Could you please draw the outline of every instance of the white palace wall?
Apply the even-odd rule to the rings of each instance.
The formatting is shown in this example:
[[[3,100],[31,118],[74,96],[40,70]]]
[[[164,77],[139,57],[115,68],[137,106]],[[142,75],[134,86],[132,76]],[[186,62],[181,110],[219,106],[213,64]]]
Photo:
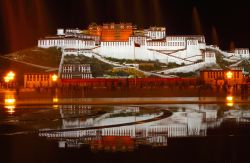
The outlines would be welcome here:
[[[47,37],[43,39],[38,40],[38,47],[44,48],[55,47],[60,47],[69,51],[63,51],[67,54],[82,54],[91,57],[93,52],[103,57],[108,57],[120,59],[128,59],[135,60],[133,59],[144,60],[157,60],[160,62],[165,63],[174,62],[178,64],[190,64],[198,60],[202,59],[202,54],[200,49],[205,48],[205,43],[203,37],[193,36],[168,36],[160,40],[149,40],[147,41],[145,37],[138,37],[138,39],[143,39],[140,41],[144,41],[144,43],[138,46],[135,46],[135,38],[131,38],[127,41],[101,42],[100,46],[96,46],[94,40],[88,39],[84,39],[68,37],[60,36],[56,36],[54,37]]]
[[[201,50],[199,49],[199,45],[198,40],[187,40],[187,46],[186,53],[186,57],[196,56],[197,55],[201,55]]]
[[[101,46],[93,50],[95,52],[104,57],[108,57],[120,59],[125,59],[152,60],[157,60],[160,62],[165,63],[174,62],[178,64],[189,64],[193,63],[188,61],[196,61],[203,58],[202,57],[202,56],[199,46],[198,40],[187,40],[187,46],[186,51],[184,47],[185,46],[177,46],[181,43],[177,44],[173,44],[173,47],[169,46],[167,46],[167,42],[159,41],[146,42],[146,46],[135,47],[134,43],[133,41],[125,42],[101,42]],[[178,51],[169,51],[169,47],[171,49],[180,50]],[[163,51],[162,53],[160,52],[154,51],[156,50]],[[187,61],[183,60],[185,58],[189,58]],[[164,51],[166,51],[166,54],[164,54]]]
[[[176,57],[170,56],[156,51],[148,50],[146,46],[139,47],[129,46],[108,46],[104,47],[100,47],[95,49],[94,51],[104,57],[108,57],[120,59],[130,59],[147,60],[145,61],[152,60],[157,60],[160,62],[165,63],[174,62],[178,64],[182,64],[183,63],[188,64],[192,63],[183,60]],[[183,58],[184,54],[186,57],[186,52],[184,51],[180,51],[182,52],[176,52],[177,55]]]

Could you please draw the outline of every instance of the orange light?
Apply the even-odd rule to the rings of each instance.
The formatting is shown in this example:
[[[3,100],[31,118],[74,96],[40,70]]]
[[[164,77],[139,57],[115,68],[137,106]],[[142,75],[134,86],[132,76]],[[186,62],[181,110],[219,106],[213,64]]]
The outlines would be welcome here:
[[[5,102],[4,108],[5,107],[7,109],[7,113],[11,114],[15,113],[15,107],[16,99],[12,98],[6,98],[4,102]]]
[[[227,96],[226,100],[227,98],[227,101],[233,101],[233,96]]]
[[[5,78],[4,76],[4,81],[7,83],[11,80],[6,76]]]
[[[15,73],[11,71],[9,73],[8,72],[4,78],[4,81],[8,83],[9,82],[14,80],[15,78]]]
[[[6,106],[4,107],[8,110],[6,112],[10,114],[11,114],[15,113],[15,106],[14,105],[12,106]]]
[[[227,103],[226,102],[227,106],[232,107],[234,105],[233,100],[234,99],[233,96],[228,96],[226,97]]]
[[[56,82],[58,80],[58,76],[55,74],[53,75],[52,76],[52,81]]]
[[[13,99],[5,99],[5,105],[11,105],[15,104],[15,101],[17,100]]]
[[[15,74],[15,72],[14,74],[11,70],[7,75],[10,79],[10,80],[14,80]]]
[[[226,74],[227,78],[230,79],[232,78],[233,74],[231,71],[228,71]]]
[[[56,105],[51,106],[54,108],[52,109],[58,109],[58,107],[60,106]]]
[[[58,98],[53,98],[53,102],[56,103],[59,101]]]
[[[233,102],[229,102],[228,101],[227,106],[232,107],[234,105]]]

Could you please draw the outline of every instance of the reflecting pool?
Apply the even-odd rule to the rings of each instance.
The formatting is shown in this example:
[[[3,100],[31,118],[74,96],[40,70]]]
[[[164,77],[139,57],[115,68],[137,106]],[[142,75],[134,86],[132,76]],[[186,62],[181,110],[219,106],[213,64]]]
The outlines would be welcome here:
[[[53,97],[50,104],[38,105],[16,105],[17,101],[14,95],[10,95],[4,98],[4,104],[1,108],[0,113],[0,128],[1,160],[5,162],[67,162],[68,160],[77,161],[99,162],[101,160],[105,162],[150,162],[154,161],[161,162],[249,162],[248,150],[250,143],[250,106],[246,103],[232,103],[236,99],[232,97],[225,97],[224,103],[194,104],[180,104],[176,103],[170,104],[118,105],[96,105],[74,104],[60,104],[60,99]]]

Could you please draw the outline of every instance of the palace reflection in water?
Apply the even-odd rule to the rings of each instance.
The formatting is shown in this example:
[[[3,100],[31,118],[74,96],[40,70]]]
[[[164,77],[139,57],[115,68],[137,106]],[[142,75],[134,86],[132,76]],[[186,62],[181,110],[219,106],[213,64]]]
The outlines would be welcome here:
[[[233,119],[236,123],[245,122],[249,122],[250,112],[249,110],[236,109],[239,106],[234,106],[234,109],[220,110],[216,104],[202,105],[195,104],[181,105],[174,104],[176,105],[166,105],[163,107],[160,106],[156,108],[133,106],[115,106],[107,111],[100,111],[96,112],[91,106],[79,105],[65,105],[59,106],[61,119],[61,126],[56,129],[48,128],[39,130],[39,136],[58,141],[58,148],[79,148],[83,145],[89,145],[92,151],[97,151],[101,150],[108,151],[132,151],[140,145],[147,145],[155,147],[163,146],[167,146],[169,138],[188,137],[206,137],[208,129],[215,129],[220,127],[221,123],[229,119]]]
[[[15,92],[13,91],[7,91],[4,96],[4,108],[5,108],[7,113],[10,114],[16,113],[15,112],[15,107],[16,107],[15,105],[16,101]]]

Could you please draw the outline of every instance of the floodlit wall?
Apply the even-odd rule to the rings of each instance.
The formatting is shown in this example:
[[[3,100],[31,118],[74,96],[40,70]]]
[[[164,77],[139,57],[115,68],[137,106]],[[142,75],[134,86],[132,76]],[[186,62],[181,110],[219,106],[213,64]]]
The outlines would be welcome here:
[[[198,63],[197,63],[190,65],[180,67],[167,70],[161,71],[160,70],[160,74],[162,71],[164,74],[175,73],[183,73],[194,72],[206,66],[209,66],[213,64],[213,63],[200,62]]]
[[[216,63],[216,57],[215,53],[210,51],[206,51],[204,55],[205,57],[205,62],[208,63]]]
[[[45,39],[47,38],[38,40],[38,47],[42,48],[59,47],[65,49],[65,48],[70,49],[87,49],[94,48],[95,46],[95,41],[93,40],[87,40],[77,39],[57,38],[53,39],[51,38]]]
[[[198,40],[187,40],[187,46],[186,53],[186,57],[196,56],[197,55],[201,55],[201,50],[199,48]]]
[[[120,59],[135,59],[149,61],[147,60],[152,60],[156,61],[157,60],[160,62],[165,63],[174,62],[178,64],[183,64],[181,63],[188,64],[193,63],[184,60],[180,58],[169,55],[152,50],[150,50],[145,47],[124,46],[114,46],[112,47],[103,47],[97,48],[93,51],[104,57],[108,57]],[[181,52],[184,54],[185,54],[185,52]]]
[[[234,56],[240,58],[245,59],[249,59],[250,58],[249,53],[249,49],[245,48],[238,48],[240,49],[235,49],[234,54]]]

